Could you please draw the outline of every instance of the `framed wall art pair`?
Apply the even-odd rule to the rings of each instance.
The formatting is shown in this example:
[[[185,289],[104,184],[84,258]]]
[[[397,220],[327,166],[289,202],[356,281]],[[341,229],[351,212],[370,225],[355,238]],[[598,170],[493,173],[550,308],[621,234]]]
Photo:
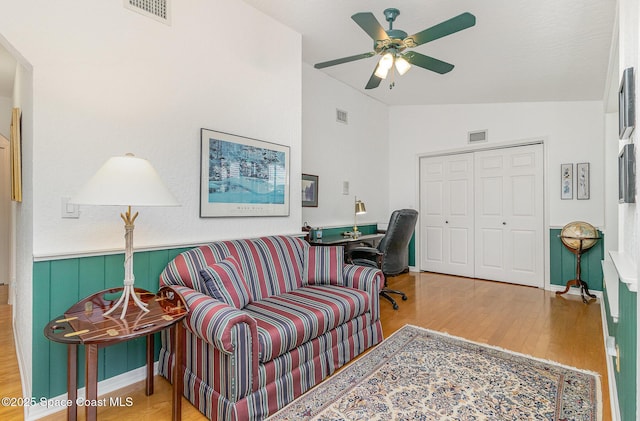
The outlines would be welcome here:
[[[576,199],[580,200],[586,200],[590,199],[590,168],[589,163],[576,163],[575,180]],[[561,200],[572,200],[574,197],[574,165],[570,163],[566,164],[561,164]]]

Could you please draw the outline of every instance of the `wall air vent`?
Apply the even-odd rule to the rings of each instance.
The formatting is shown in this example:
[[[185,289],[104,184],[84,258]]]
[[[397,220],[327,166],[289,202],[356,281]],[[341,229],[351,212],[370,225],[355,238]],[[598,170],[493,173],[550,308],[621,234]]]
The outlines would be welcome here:
[[[344,124],[348,124],[348,115],[347,111],[336,109],[336,121]]]
[[[170,26],[170,4],[171,0],[124,0],[125,9],[126,8],[166,24]]]
[[[471,144],[475,143],[486,142],[488,139],[488,130],[478,130],[480,131],[476,131],[468,132],[468,143]]]

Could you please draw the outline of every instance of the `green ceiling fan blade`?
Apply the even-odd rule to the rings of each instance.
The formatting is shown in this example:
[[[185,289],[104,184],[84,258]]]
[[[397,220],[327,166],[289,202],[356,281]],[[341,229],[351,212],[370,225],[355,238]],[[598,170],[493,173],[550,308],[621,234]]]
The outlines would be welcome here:
[[[455,17],[427,29],[405,38],[405,45],[408,47],[414,47],[443,37],[468,28],[474,26],[476,22],[475,16],[470,13],[466,12]]]
[[[368,12],[355,13],[351,18],[375,41],[382,40],[388,40],[389,38],[386,32],[372,13]]]
[[[437,73],[442,74],[449,72],[454,68],[454,65],[442,61],[416,52],[411,51],[404,54],[403,56],[410,64],[432,71]]]
[[[319,63],[318,63],[313,66],[317,69],[320,69],[336,65],[350,62],[362,59],[371,57],[377,54],[375,52],[370,52],[351,56]]]
[[[375,68],[374,71],[371,76],[366,86],[365,85],[365,89],[372,89],[377,88],[380,84],[382,80],[381,78],[375,75]],[[377,69],[377,64],[376,67]]]

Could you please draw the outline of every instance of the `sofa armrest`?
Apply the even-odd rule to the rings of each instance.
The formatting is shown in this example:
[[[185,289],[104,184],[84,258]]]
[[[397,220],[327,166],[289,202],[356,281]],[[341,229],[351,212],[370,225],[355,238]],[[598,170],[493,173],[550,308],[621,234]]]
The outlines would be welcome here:
[[[366,291],[369,295],[371,306],[372,321],[378,320],[380,316],[379,309],[379,293],[384,284],[384,275],[379,269],[349,264],[345,264],[343,267],[343,275],[345,287],[346,286]]]
[[[257,324],[254,318],[244,312],[190,288],[181,286],[173,286],[174,290],[183,296],[190,311],[184,320],[187,330],[187,344],[190,340],[189,335],[193,335],[204,342],[190,345],[197,348],[199,352],[206,352],[210,360],[206,363],[217,366],[220,372],[225,374],[212,379],[209,385],[228,401],[237,402],[247,397],[259,388],[258,375],[259,347],[257,331]],[[186,355],[186,366],[202,379],[205,374],[200,371],[199,362],[195,360],[188,360],[193,356]]]
[[[257,327],[256,321],[250,315],[227,304],[187,287],[173,286],[175,290],[183,296],[187,304],[189,311],[184,323],[189,330],[206,342],[214,346],[224,353],[231,354],[236,351],[235,335],[232,329],[240,324],[246,324],[249,329],[253,346],[251,351],[257,356],[258,352]]]

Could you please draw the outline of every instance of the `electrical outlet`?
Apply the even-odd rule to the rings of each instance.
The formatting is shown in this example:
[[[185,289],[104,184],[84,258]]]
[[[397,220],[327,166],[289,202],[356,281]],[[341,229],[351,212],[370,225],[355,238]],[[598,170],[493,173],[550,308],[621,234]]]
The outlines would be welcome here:
[[[61,197],[61,218],[79,218],[79,205],[69,203],[70,197]]]
[[[342,194],[345,195],[349,195],[349,181],[343,181]]]

